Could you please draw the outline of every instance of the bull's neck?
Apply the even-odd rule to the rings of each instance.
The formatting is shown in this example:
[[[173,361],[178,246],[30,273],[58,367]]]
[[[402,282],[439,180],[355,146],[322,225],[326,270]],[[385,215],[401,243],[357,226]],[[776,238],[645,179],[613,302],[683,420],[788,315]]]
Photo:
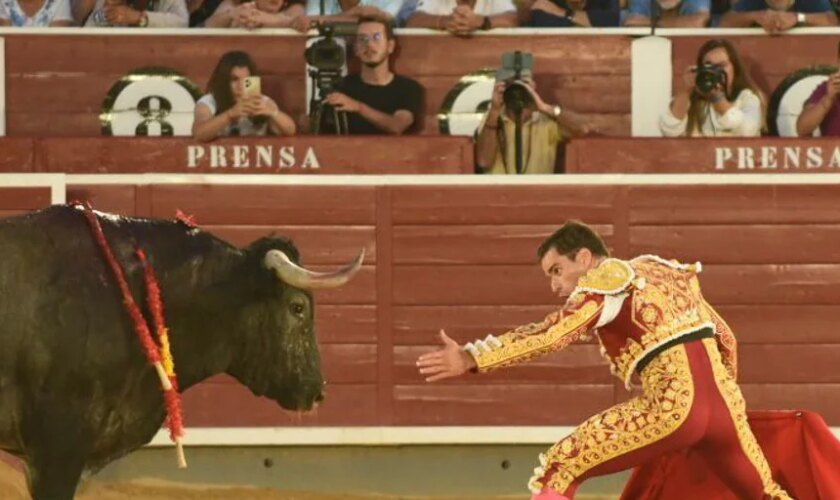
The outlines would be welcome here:
[[[206,285],[190,289],[176,301],[167,305],[172,351],[180,387],[184,390],[215,375],[225,372],[231,363],[236,350],[237,322],[241,310],[247,305],[249,296],[244,281],[236,278],[244,275],[242,258],[230,255],[222,266],[215,262],[213,271],[218,273],[217,279],[207,281]]]

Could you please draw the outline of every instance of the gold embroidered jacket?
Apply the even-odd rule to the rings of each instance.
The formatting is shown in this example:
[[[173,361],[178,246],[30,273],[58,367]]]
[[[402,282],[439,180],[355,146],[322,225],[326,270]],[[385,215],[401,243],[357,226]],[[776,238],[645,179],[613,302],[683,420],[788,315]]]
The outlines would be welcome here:
[[[703,297],[697,276],[701,269],[700,263],[688,265],[645,254],[630,261],[609,258],[584,275],[562,309],[547,316],[543,321],[519,327],[509,332],[467,344],[464,348],[474,357],[479,371],[489,371],[521,362],[563,348],[593,330],[597,335],[603,355],[609,360],[612,373],[621,379],[628,388],[637,364],[645,355],[668,341],[707,327],[713,328],[718,345],[730,374],[735,378],[737,345],[731,329]]]

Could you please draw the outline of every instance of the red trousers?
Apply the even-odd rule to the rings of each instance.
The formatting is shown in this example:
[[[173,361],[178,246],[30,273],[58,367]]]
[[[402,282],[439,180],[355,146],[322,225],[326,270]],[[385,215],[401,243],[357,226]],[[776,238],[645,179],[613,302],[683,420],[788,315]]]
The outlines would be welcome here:
[[[634,467],[669,452],[691,448],[701,455],[710,467],[739,498],[749,500],[790,498],[772,479],[769,466],[747,422],[744,401],[739,388],[724,367],[714,339],[703,339],[673,346],[660,354],[640,373],[644,391],[642,395],[615,406],[589,419],[540,457],[541,465],[529,484],[537,499],[540,492],[554,492],[572,498],[580,483],[590,477],[608,474]]]

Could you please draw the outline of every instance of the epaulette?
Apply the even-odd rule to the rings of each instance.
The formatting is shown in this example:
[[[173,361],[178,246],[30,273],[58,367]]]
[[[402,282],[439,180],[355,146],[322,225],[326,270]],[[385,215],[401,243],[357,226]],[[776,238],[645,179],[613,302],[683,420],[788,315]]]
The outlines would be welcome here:
[[[580,279],[574,292],[595,293],[605,295],[611,295],[618,294],[626,290],[633,282],[636,277],[635,271],[626,261],[610,258],[601,263],[598,267],[591,270]]]
[[[681,263],[675,259],[667,260],[661,257],[654,255],[648,254],[639,256],[633,259],[633,261],[644,260],[651,260],[676,270],[692,272],[696,274],[702,272],[702,265],[699,261],[692,264],[687,264]]]

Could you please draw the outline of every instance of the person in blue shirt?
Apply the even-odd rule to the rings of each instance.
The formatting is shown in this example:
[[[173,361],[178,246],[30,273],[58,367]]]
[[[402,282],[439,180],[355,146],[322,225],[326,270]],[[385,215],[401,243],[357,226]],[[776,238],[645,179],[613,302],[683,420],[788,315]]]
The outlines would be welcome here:
[[[655,26],[671,28],[702,28],[708,25],[710,17],[711,0],[630,0],[628,16],[624,22],[624,26],[651,26],[651,21],[653,2],[657,3],[655,7],[658,11],[658,19]]]
[[[535,0],[529,1],[525,0],[528,12],[528,19],[526,25],[532,27],[619,27],[621,5],[618,0]]]
[[[720,27],[761,27],[767,32],[773,34],[786,31],[797,26],[834,26],[838,24],[837,16],[834,11],[830,0],[738,0],[733,6],[731,11],[723,15],[720,23]]]

